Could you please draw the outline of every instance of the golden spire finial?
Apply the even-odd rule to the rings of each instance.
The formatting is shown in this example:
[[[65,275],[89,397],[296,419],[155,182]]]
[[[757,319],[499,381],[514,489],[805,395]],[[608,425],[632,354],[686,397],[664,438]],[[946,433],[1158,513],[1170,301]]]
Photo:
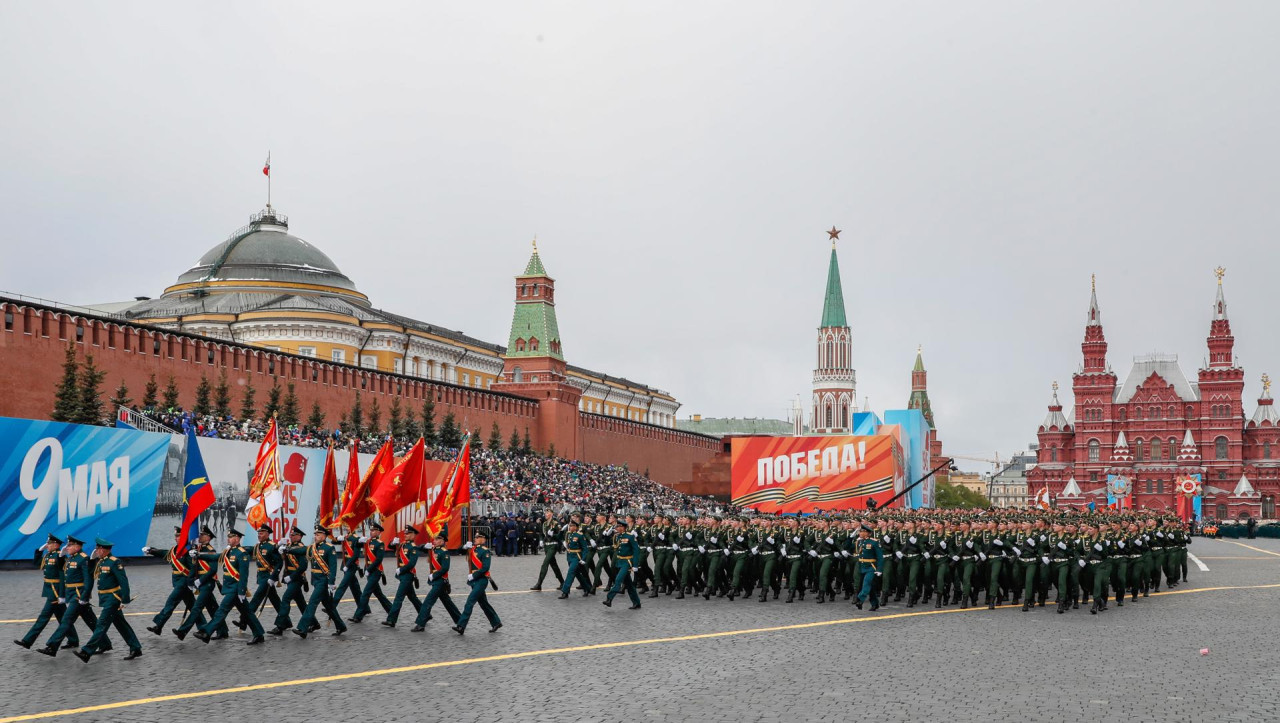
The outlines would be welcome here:
[[[1268,374],[1264,373],[1261,378],[1263,387],[1264,395],[1269,395],[1271,386],[1271,380]]]
[[[1225,267],[1219,266],[1214,271],[1219,286],[1222,286],[1222,281],[1226,271]]]
[[[1059,385],[1057,381],[1052,382],[1052,388],[1056,396],[1056,394],[1059,388]]]
[[[537,252],[537,238],[536,233],[533,238],[532,243],[533,252],[536,254]]]
[[[918,344],[917,351],[917,353],[918,355],[922,353],[922,344]]]
[[[1091,274],[1091,290],[1096,292],[1096,274]]]

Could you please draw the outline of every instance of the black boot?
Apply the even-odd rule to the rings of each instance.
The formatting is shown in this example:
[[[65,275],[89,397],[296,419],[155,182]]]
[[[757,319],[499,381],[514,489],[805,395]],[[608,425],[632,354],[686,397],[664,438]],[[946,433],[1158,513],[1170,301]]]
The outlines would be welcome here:
[[[996,607],[996,600],[993,596],[992,598],[988,598],[987,605],[988,610],[994,610]]]
[[[823,604],[824,602],[824,593],[822,592],[818,592],[817,594],[817,598],[816,602],[819,604]]]
[[[787,599],[784,601],[787,603],[792,603],[796,596],[796,589],[789,589]]]
[[[936,597],[935,604],[935,609],[940,609],[943,604],[943,593],[938,593]]]
[[[1021,609],[1022,612],[1026,612],[1030,610],[1031,606],[1031,601],[1029,600],[1022,604]]]
[[[762,588],[760,593],[757,599],[760,602],[767,602],[767,588]]]
[[[1097,600],[1095,599],[1089,610],[1090,614],[1095,615],[1097,614],[1099,607]]]
[[[685,591],[682,589],[677,592],[676,596],[676,599],[684,599],[685,597]]]

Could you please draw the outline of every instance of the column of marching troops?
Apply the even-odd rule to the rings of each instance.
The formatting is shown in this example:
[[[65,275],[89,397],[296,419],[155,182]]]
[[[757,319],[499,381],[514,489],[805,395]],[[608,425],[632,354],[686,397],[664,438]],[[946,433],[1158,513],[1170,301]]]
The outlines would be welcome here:
[[[173,634],[181,641],[189,634],[204,643],[229,637],[228,623],[252,634],[248,645],[263,644],[266,635],[282,636],[287,629],[302,639],[321,629],[318,617],[323,611],[339,636],[349,629],[336,607],[348,592],[358,604],[348,622],[361,623],[369,614],[374,600],[388,613],[382,625],[394,628],[406,600],[417,613],[412,632],[422,632],[437,601],[453,621],[452,631],[464,634],[474,606],[480,607],[495,633],[502,625],[485,592],[494,583],[490,575],[491,555],[483,532],[464,545],[468,565],[466,602],[460,610],[451,598],[450,563],[445,530],[424,544],[417,543],[418,530],[410,524],[387,545],[379,538],[384,528],[374,521],[367,536],[316,527],[312,543],[303,543],[304,531],[293,526],[286,541],[273,542],[269,525],[257,529],[258,543],[245,547],[241,531],[230,529],[226,548],[219,552],[212,544],[213,532],[205,526],[187,552],[175,555],[175,549],[142,548],[144,553],[168,562],[172,586],[164,605],[146,629],[158,636],[181,607],[183,612]],[[142,656],[142,645],[123,613],[133,600],[123,562],[112,554],[112,542],[98,538],[92,556],[83,552],[84,542],[70,535],[65,541],[52,535],[38,552],[44,604],[29,632],[14,643],[29,650],[50,622],[57,619],[57,630],[37,652],[54,657],[60,648],[70,648],[84,662],[113,648],[108,632],[113,627],[128,648],[127,661]],[[266,631],[259,619],[268,603],[274,611],[273,627]],[[384,551],[394,554],[391,585],[384,569]],[[91,633],[83,646],[76,629],[76,622],[83,621]],[[300,616],[295,626],[290,615],[295,606]],[[99,613],[92,612],[95,587]],[[416,593],[425,584],[427,592],[421,600]],[[175,528],[175,547],[180,541],[180,528]],[[238,618],[228,620],[233,609]]]
[[[1088,604],[1092,615],[1160,589],[1162,581],[1171,588],[1187,578],[1188,527],[1176,518],[1143,511],[1124,513],[1027,512],[954,514],[950,511],[886,511],[862,515],[794,517],[760,516],[727,518],[683,516],[626,517],[620,530],[630,529],[626,555],[618,548],[614,516],[573,514],[563,518],[546,512],[539,531],[543,562],[533,590],[540,590],[550,570],[559,584],[560,598],[567,598],[575,582],[584,597],[603,587],[618,590],[616,557],[626,556],[625,567],[634,570],[634,583],[652,599],[664,595],[728,598],[778,599],[785,587],[787,604],[812,593],[817,603],[834,602],[840,594],[860,609],[868,602],[871,610],[905,599],[908,609],[919,604],[977,606],[980,594],[989,609],[1011,601],[1025,612],[1044,605],[1053,589],[1058,614]],[[567,575],[561,573],[559,554],[566,555]]]

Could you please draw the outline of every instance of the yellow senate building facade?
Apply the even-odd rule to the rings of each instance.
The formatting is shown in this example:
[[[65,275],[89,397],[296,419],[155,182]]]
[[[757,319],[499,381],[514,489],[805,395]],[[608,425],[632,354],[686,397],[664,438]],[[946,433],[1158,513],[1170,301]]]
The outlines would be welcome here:
[[[322,250],[289,232],[289,219],[269,205],[223,241],[209,250],[158,297],[95,307],[137,322],[379,371],[484,389],[501,380],[507,348],[431,323],[378,309]],[[627,379],[568,365],[568,381],[582,392],[581,411],[674,428],[679,403],[669,393]],[[535,246],[525,273],[546,274]]]

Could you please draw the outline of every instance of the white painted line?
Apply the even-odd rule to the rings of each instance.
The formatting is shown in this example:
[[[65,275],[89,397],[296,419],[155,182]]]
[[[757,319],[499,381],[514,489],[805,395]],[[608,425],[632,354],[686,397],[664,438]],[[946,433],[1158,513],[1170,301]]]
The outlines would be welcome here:
[[[1209,570],[1208,566],[1206,565],[1198,558],[1192,553],[1188,552],[1188,557],[1191,561],[1195,563],[1199,570],[1203,572],[1208,572]]]

